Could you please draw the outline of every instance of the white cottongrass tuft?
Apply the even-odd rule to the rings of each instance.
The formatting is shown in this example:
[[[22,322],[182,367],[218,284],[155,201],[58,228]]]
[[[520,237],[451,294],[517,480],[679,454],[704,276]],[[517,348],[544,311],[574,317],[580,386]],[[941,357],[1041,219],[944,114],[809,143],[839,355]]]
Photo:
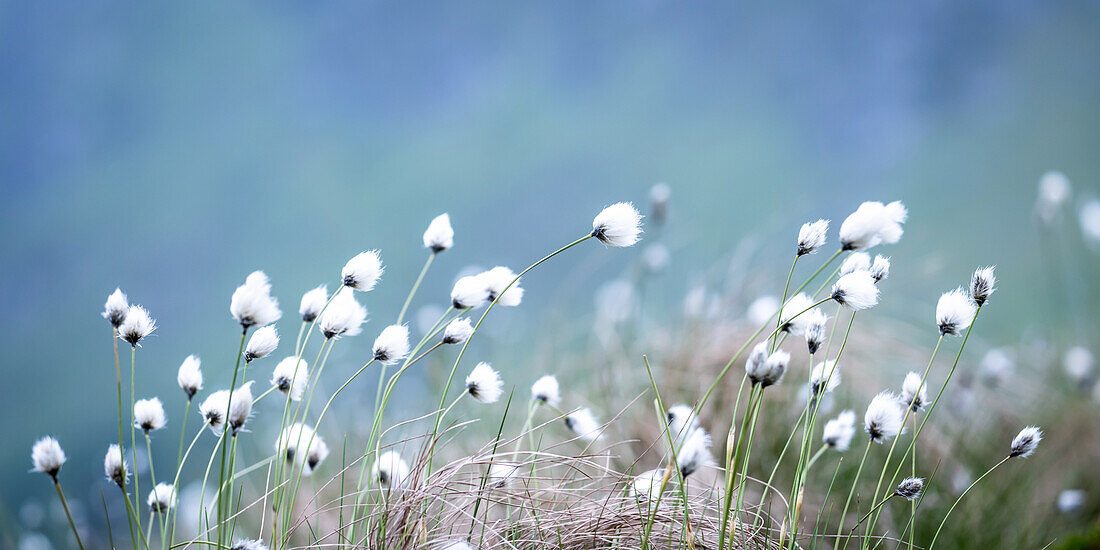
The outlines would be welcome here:
[[[797,255],[800,256],[813,253],[818,249],[825,244],[830,221],[824,219],[820,219],[814,222],[808,222],[802,225],[798,234]]]
[[[858,250],[870,248],[882,244],[892,244],[897,242],[903,234],[903,230],[901,226],[907,220],[907,210],[900,201],[895,201],[885,205],[876,201],[869,201],[863,203],[843,222],[839,232],[840,239],[843,250]]]
[[[308,476],[313,473],[320,464],[330,454],[327,446],[311,427],[299,422],[285,428],[276,441],[275,448],[277,453],[283,452],[287,463],[293,462],[304,466],[303,474]],[[308,445],[308,449],[304,450]]]
[[[176,491],[171,484],[161,482],[157,484],[149,493],[146,502],[150,509],[154,513],[165,514],[176,504]]]
[[[465,342],[472,335],[474,330],[472,325],[470,319],[464,317],[453,320],[446,326],[442,340],[444,344],[456,344]]]
[[[1062,208],[1068,201],[1072,193],[1072,187],[1069,180],[1063,173],[1056,171],[1050,171],[1041,176],[1038,186],[1038,196],[1036,206],[1037,212],[1041,220],[1045,223],[1052,223],[1060,213]]]
[[[1078,489],[1068,489],[1060,492],[1056,500],[1056,505],[1059,511],[1064,514],[1069,514],[1077,512],[1085,503],[1087,499],[1085,491]]]
[[[882,443],[891,439],[902,432],[905,412],[902,404],[895,395],[888,391],[883,391],[876,395],[871,401],[865,414],[864,427],[871,440],[877,443]]]
[[[682,476],[687,477],[704,467],[710,465],[713,461],[710,452],[711,438],[703,428],[696,428],[685,438],[676,455],[677,465]]]
[[[517,306],[521,303],[524,293],[524,289],[520,287],[520,282],[512,270],[503,266],[498,266],[475,276],[481,279],[483,284],[488,291],[487,301],[496,301],[498,305],[512,307]]]
[[[1081,208],[1079,212],[1079,222],[1082,234],[1086,242],[1094,247],[1100,243],[1100,202],[1094,199],[1086,202]]]
[[[1036,426],[1027,426],[1019,432],[1012,442],[1009,457],[1017,457],[1026,458],[1034,453],[1042,439],[1043,435],[1042,430]]]
[[[66,456],[59,443],[54,437],[47,436],[40,439],[33,445],[31,457],[34,470],[55,477],[66,460]]]
[[[1093,353],[1088,349],[1082,346],[1075,346],[1067,350],[1063,359],[1063,368],[1071,379],[1078,384],[1085,384],[1092,376],[1095,364],[1095,359]]]
[[[409,333],[407,326],[403,325],[390,325],[384,329],[376,339],[372,349],[374,359],[384,364],[393,364],[407,357],[410,351],[410,346],[408,337]]]
[[[455,283],[451,292],[451,300],[454,307],[461,310],[475,308],[479,307],[485,304],[489,299],[490,292],[484,279],[476,275],[460,277]]]
[[[248,381],[234,391],[230,400],[227,418],[232,435],[235,437],[242,428],[251,414],[253,397],[251,391],[252,381]]]
[[[257,330],[249,340],[244,352],[244,359],[247,364],[254,360],[265,357],[271,353],[278,347],[279,341],[279,336],[277,330],[274,325],[267,325]]]
[[[901,398],[902,402],[910,408],[913,412],[917,412],[923,409],[928,402],[927,393],[927,385],[922,378],[917,372],[909,372],[905,377],[902,384]]]
[[[307,386],[308,368],[308,363],[298,356],[289,356],[280,361],[273,370],[271,385],[290,397],[291,401],[300,401]]]
[[[166,417],[162,403],[157,397],[147,399],[142,399],[135,402],[133,410],[134,420],[134,427],[142,430],[147,433],[151,431],[159,430],[165,426],[166,422]]]
[[[754,300],[747,309],[746,316],[750,323],[754,325],[759,325],[763,324],[775,314],[779,308],[780,304],[779,299],[774,296],[769,295],[765,295]]]
[[[653,469],[637,475],[631,483],[630,488],[631,495],[640,503],[653,502],[657,501],[661,491],[662,481],[664,473],[663,469]]]
[[[324,308],[329,298],[326,285],[321,285],[304,293],[300,302],[299,313],[304,322],[313,322]]]
[[[209,394],[200,405],[199,410],[200,415],[203,417],[205,425],[216,435],[220,436],[224,428],[227,415],[227,411],[230,394],[229,390],[220,390]]]
[[[817,397],[825,393],[831,392],[839,386],[841,379],[841,374],[835,360],[828,360],[817,363],[811,370],[810,377],[810,388],[813,396]]]
[[[595,441],[602,438],[601,425],[596,419],[590,409],[586,408],[581,408],[570,413],[564,417],[564,422],[567,428],[578,438],[588,441]]]
[[[319,329],[327,339],[358,335],[361,331],[361,326],[367,319],[367,310],[355,298],[353,293],[338,292],[325,310],[319,316]]]
[[[198,391],[202,389],[203,385],[203,376],[201,370],[201,360],[194,355],[189,355],[181,364],[177,373],[177,381],[179,386],[187,396],[189,402]]]
[[[750,362],[746,365],[749,378],[753,385],[759,385],[763,388],[779,383],[785,373],[790,360],[790,353],[780,350],[774,352],[762,361],[753,361],[754,357],[758,359],[759,355],[756,348],[753,353],[750,357]]]
[[[936,320],[941,335],[959,335],[970,326],[976,312],[976,306],[964,290],[960,287],[941,295],[936,308]]]
[[[128,308],[125,319],[122,324],[118,327],[119,338],[125,341],[133,346],[137,346],[139,342],[153,332],[156,328],[156,323],[149,315],[147,310],[143,307],[139,305],[133,305]]]
[[[807,317],[806,321],[805,336],[808,352],[812,355],[818,351],[826,339],[826,327],[828,320],[828,316],[824,312],[817,308],[805,313]]]
[[[902,480],[896,488],[894,492],[897,496],[900,496],[908,500],[913,501],[919,497],[924,487],[924,481],[922,478],[910,477]]]
[[[268,550],[267,546],[260,540],[256,539],[237,539],[229,549],[230,550]]]
[[[232,293],[230,308],[231,315],[246,329],[253,326],[260,326],[269,325],[279,320],[282,314],[276,299],[270,295],[271,285],[268,276],[262,271],[254,271],[246,277],[245,283],[241,285]]]
[[[328,456],[330,451],[327,445],[319,434],[314,433],[311,440],[304,440],[309,444],[304,455],[304,467],[303,474],[308,477],[317,470]],[[303,456],[303,453],[298,454]]]
[[[668,424],[668,428],[673,440],[678,442],[687,438],[699,425],[698,418],[692,407],[684,404],[679,404],[670,407],[666,415]]]
[[[505,463],[493,462],[490,466],[487,473],[488,483],[488,487],[496,489],[502,489],[508,487],[514,479],[518,476],[520,470],[518,465]]]
[[[591,235],[607,245],[619,247],[628,247],[639,241],[641,231],[641,215],[631,203],[625,202],[620,202],[607,207],[603,210],[593,219]]]
[[[970,285],[970,290],[971,298],[977,306],[983,306],[991,295],[995,292],[996,277],[995,276],[995,266],[990,266],[977,268],[972,277]]]
[[[876,282],[876,283],[888,278],[891,265],[889,258],[880,255],[876,255],[873,262],[868,270]]]
[[[347,261],[341,272],[343,285],[356,290],[365,292],[373,289],[384,271],[378,249],[360,253]]]
[[[856,271],[869,271],[872,264],[872,260],[870,255],[864,252],[851,252],[842,263],[838,275],[843,276]]]
[[[432,220],[423,235],[423,242],[425,247],[429,249],[434,253],[439,253],[452,247],[453,243],[454,231],[451,225],[448,213],[443,213]]]
[[[559,384],[555,376],[551,375],[544,375],[533,383],[531,389],[532,399],[540,403],[555,407],[559,406],[561,399]]]
[[[473,398],[482,403],[493,403],[499,400],[503,392],[502,388],[503,384],[497,372],[486,362],[479,362],[465,379],[466,390]]]
[[[387,451],[377,460],[372,467],[372,477],[379,482],[381,486],[388,489],[401,486],[409,475],[410,469],[408,465],[396,451]]]
[[[112,443],[109,447],[104,459],[104,472],[107,478],[121,488],[123,487],[128,476],[128,469],[123,456],[120,446]]]
[[[856,416],[854,411],[850,410],[845,410],[839,414],[836,418],[829,420],[825,425],[823,431],[823,443],[837,451],[842,452],[848,450],[855,433],[855,424]]]
[[[113,327],[117,329],[121,326],[125,319],[129,308],[126,296],[118,287],[114,292],[108,296],[104,308],[102,315]]]
[[[831,297],[837,302],[855,311],[866,309],[875,306],[878,302],[879,291],[871,274],[867,271],[857,271],[843,276],[833,285]]]
[[[781,330],[796,335],[804,334],[810,321],[810,313],[815,310],[806,311],[816,302],[805,294],[800,292],[789,299],[783,307],[780,322]]]

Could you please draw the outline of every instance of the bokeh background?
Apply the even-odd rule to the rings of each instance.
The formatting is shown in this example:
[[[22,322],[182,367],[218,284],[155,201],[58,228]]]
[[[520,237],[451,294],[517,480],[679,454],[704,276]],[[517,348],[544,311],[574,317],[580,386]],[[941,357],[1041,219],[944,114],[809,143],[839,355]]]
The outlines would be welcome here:
[[[349,369],[365,354],[375,331],[394,317],[424,258],[419,235],[435,214],[450,212],[457,234],[455,248],[439,258],[415,307],[444,302],[454,275],[467,266],[523,265],[585,231],[593,214],[612,201],[632,200],[643,206],[651,184],[665,180],[673,191],[671,220],[663,236],[673,259],[660,283],[669,308],[711,268],[746,246],[762,259],[760,276],[784,271],[798,224],[821,216],[839,221],[864,200],[904,200],[912,212],[904,240],[892,249],[896,295],[884,304],[884,314],[923,324],[940,292],[962,282],[977,264],[998,264],[1002,296],[983,336],[989,345],[1012,345],[1024,332],[1059,326],[1067,344],[1095,333],[1096,260],[1077,238],[1077,207],[1097,195],[1100,170],[1100,4],[1095,1],[982,1],[909,4],[837,3],[750,6],[703,2],[261,3],[3,2],[0,6],[0,310],[3,446],[0,452],[0,497],[6,522],[33,523],[50,510],[52,488],[27,472],[30,446],[42,434],[56,435],[70,455],[64,479],[92,517],[96,514],[102,454],[115,422],[110,328],[99,316],[105,297],[118,285],[159,320],[159,330],[139,349],[139,395],[170,395],[170,423],[179,421],[174,370],[188,353],[203,356],[208,388],[227,384],[238,331],[228,313],[229,295],[252,269],[266,270],[290,320],[302,291],[324,282],[334,286],[342,262],[362,249],[381,248],[388,272],[367,303],[374,320],[364,335],[333,356]],[[550,309],[589,316],[595,289],[638,253],[591,246],[528,277],[523,311],[508,312],[503,342],[548,321]],[[1037,179],[1056,168],[1074,183],[1060,236],[1043,249],[1034,210]],[[1051,256],[1076,267],[1051,272]],[[362,401],[373,398],[373,380],[361,390]]]

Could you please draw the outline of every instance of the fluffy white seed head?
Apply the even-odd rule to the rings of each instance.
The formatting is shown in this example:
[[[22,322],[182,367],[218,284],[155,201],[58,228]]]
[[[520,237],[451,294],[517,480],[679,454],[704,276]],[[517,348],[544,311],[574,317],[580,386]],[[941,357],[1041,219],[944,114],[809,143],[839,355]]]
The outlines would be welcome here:
[[[324,308],[328,300],[327,285],[321,285],[303,294],[300,304],[299,313],[304,322],[313,322]]]
[[[176,492],[173,486],[167,483],[161,483],[157,484],[149,493],[147,499],[147,504],[153,513],[165,514],[176,504]]]
[[[189,402],[197,392],[203,388],[203,376],[201,370],[201,360],[194,355],[189,355],[181,364],[177,373],[177,381],[180,387],[187,396]]]
[[[199,410],[200,415],[203,417],[205,425],[209,427],[213,434],[220,436],[224,428],[230,396],[229,390],[220,390],[209,394],[200,405]]]
[[[253,382],[251,381],[245,383],[240,387],[233,391],[229,406],[228,419],[229,426],[233,436],[235,436],[242,429],[251,413],[252,409],[252,399],[251,386]]]
[[[488,487],[495,489],[504,489],[510,485],[520,472],[519,466],[508,463],[493,462],[488,469]]]
[[[856,416],[854,411],[850,410],[845,410],[839,414],[836,418],[829,420],[826,424],[823,431],[823,443],[836,450],[842,452],[848,450],[855,433],[855,426]]]
[[[656,502],[660,494],[663,475],[663,469],[654,469],[641,473],[635,477],[630,486],[631,494],[639,503]]]
[[[870,403],[865,414],[864,427],[871,440],[878,443],[882,443],[891,439],[899,434],[903,428],[905,412],[903,405],[894,394],[884,391],[875,396]]]
[[[895,201],[885,205],[876,201],[863,202],[843,223],[839,232],[841,244],[844,250],[860,250],[870,248],[882,244],[893,244],[899,240],[903,233],[902,224],[907,220],[907,211],[901,201]]]
[[[307,454],[299,451],[311,443],[315,436],[314,430],[310,427],[300,422],[297,422],[283,429],[276,441],[275,446],[275,453],[283,455],[287,463],[296,463],[300,465],[303,463],[303,456]]]
[[[244,359],[247,364],[254,360],[265,357],[271,353],[278,347],[279,341],[279,336],[277,330],[274,325],[267,325],[257,330],[249,340],[244,352]]]
[[[839,275],[842,276],[857,271],[869,271],[872,264],[872,260],[870,255],[864,252],[851,252],[842,263],[840,268]]]
[[[231,315],[246,329],[253,326],[260,326],[269,325],[279,320],[282,314],[279,308],[277,299],[271,296],[271,285],[269,279],[263,271],[254,271],[246,277],[245,283],[241,285],[232,293],[230,308]]]
[[[300,401],[307,386],[308,368],[308,363],[304,360],[297,356],[290,356],[280,361],[273,370],[271,385],[277,387],[279,391],[289,396],[292,401]]]
[[[445,213],[434,218],[430,223],[423,235],[423,242],[425,247],[429,249],[434,253],[439,253],[452,247],[453,243],[454,231],[451,225],[449,215]]]
[[[1078,489],[1068,489],[1060,492],[1056,500],[1056,505],[1059,511],[1064,514],[1071,514],[1080,510],[1086,502],[1087,496],[1085,491]]]
[[[532,399],[540,403],[548,405],[552,407],[558,407],[561,401],[559,384],[555,376],[551,375],[544,375],[534,382],[531,388]]]
[[[165,426],[166,422],[166,417],[162,403],[157,397],[147,399],[142,399],[135,402],[133,411],[134,417],[134,427],[142,430],[147,433],[151,431],[159,430]]]
[[[393,364],[405,358],[410,353],[409,334],[408,326],[402,325],[390,325],[384,329],[376,339],[372,349],[374,359],[384,364]]]
[[[230,548],[229,550],[268,550],[267,546],[260,540],[256,539],[237,539]]]
[[[520,287],[520,281],[516,279],[516,274],[510,269],[501,265],[475,276],[482,279],[483,284],[488,291],[487,301],[496,300],[498,305],[514,307],[519,305],[524,295],[524,289]]]
[[[821,219],[814,222],[808,222],[802,225],[798,234],[797,255],[800,256],[813,253],[826,243],[826,236],[829,226],[829,220]]]
[[[564,417],[564,422],[567,428],[577,437],[586,441],[595,441],[602,438],[601,425],[596,419],[590,409],[586,408],[581,408],[570,413]]]
[[[1075,346],[1066,351],[1063,361],[1063,366],[1066,372],[1071,379],[1078,384],[1082,385],[1088,382],[1092,376],[1095,364],[1095,359],[1093,354],[1088,348],[1081,346]]]
[[[807,316],[805,332],[805,338],[807,345],[808,352],[812,355],[816,353],[826,340],[826,327],[828,320],[828,316],[824,312],[816,308],[803,315]]]
[[[628,247],[638,242],[640,238],[642,217],[631,203],[621,202],[607,207],[594,218],[592,235],[605,244],[618,247]]]
[[[488,362],[479,362],[465,379],[466,391],[475,399],[483,403],[493,403],[500,399],[503,391],[502,389],[503,383],[498,374]]]
[[[1068,178],[1062,172],[1052,171],[1042,175],[1038,185],[1038,196],[1036,206],[1037,212],[1041,220],[1045,223],[1051,223],[1058,217],[1062,208],[1068,201],[1072,193],[1072,187]]]
[[[309,476],[316,471],[328,456],[330,451],[327,445],[319,434],[314,433],[312,440],[308,440],[308,448],[304,454],[303,473],[305,476]]]
[[[765,366],[768,356],[768,346],[767,341],[762,341],[752,348],[746,362],[745,367],[750,379],[762,378],[765,373]]]
[[[120,327],[125,319],[129,308],[126,296],[118,287],[111,295],[107,298],[102,315],[116,329]]]
[[[454,285],[451,292],[451,300],[454,307],[461,310],[479,307],[488,302],[490,293],[486,283],[485,279],[476,275],[462,277],[457,280]]]
[[[443,344],[456,344],[465,342],[473,333],[473,327],[469,318],[463,317],[451,321],[444,330]]]
[[[835,360],[828,360],[817,363],[811,370],[810,377],[810,388],[813,396],[817,397],[825,393],[831,392],[839,386],[841,379],[841,374]]]
[[[699,426],[698,418],[692,407],[684,404],[680,404],[670,407],[667,413],[668,428],[673,440],[678,442],[683,441]]]
[[[909,372],[905,377],[902,384],[901,399],[903,403],[909,407],[913,412],[917,412],[923,409],[928,402],[927,393],[927,385],[919,374],[915,372]]]
[[[118,444],[111,444],[109,447],[104,459],[104,470],[106,478],[122,488],[128,476],[128,468],[126,464],[121,450]]]
[[[976,306],[964,290],[960,287],[941,295],[936,308],[936,319],[941,335],[959,335],[969,327],[976,311]]]
[[[878,302],[879,290],[872,275],[867,271],[857,271],[843,276],[832,286],[832,298],[839,303],[855,311],[866,309],[875,306]]]
[[[780,304],[779,299],[774,296],[766,295],[757,298],[751,303],[747,309],[746,316],[750,323],[754,325],[759,325],[763,324],[775,314],[779,308]]]
[[[348,260],[341,272],[342,281],[345,286],[356,290],[365,292],[374,289],[384,270],[378,250],[369,250],[361,253]]]
[[[685,438],[676,455],[677,464],[683,477],[687,477],[704,467],[710,465],[713,461],[710,451],[712,442],[710,437],[703,428],[696,428]]]
[[[976,269],[971,279],[970,288],[971,299],[979,306],[983,306],[989,298],[996,290],[995,286],[996,282],[995,273],[995,266],[989,266]]]
[[[325,337],[330,339],[345,336],[354,336],[361,332],[361,326],[367,319],[367,309],[356,300],[353,293],[339,291],[319,317],[319,329]]]
[[[876,283],[888,278],[891,264],[889,258],[880,255],[876,255],[868,271],[870,272]]]
[[[59,443],[54,437],[46,436],[36,441],[32,448],[32,452],[31,457],[34,470],[55,477],[66,460],[66,456]]]
[[[1012,442],[1009,457],[1017,457],[1026,458],[1034,453],[1043,436],[1042,430],[1036,426],[1027,426],[1019,432]]]
[[[125,319],[118,328],[119,338],[125,341],[133,346],[137,346],[139,342],[153,332],[156,328],[156,323],[149,315],[147,310],[143,307],[139,305],[133,305],[128,308]]]
[[[815,310],[805,311],[815,303],[811,298],[804,293],[800,292],[789,299],[783,307],[780,323],[781,329],[794,335],[799,335],[804,334],[810,321],[810,313]]]
[[[777,350],[767,357],[767,359],[761,363],[752,363],[754,368],[748,371],[748,376],[753,385],[759,385],[763,388],[779,383],[782,379],[785,373],[790,360],[790,353],[781,350]]]
[[[396,451],[389,451],[381,455],[372,467],[372,475],[374,479],[378,481],[381,486],[388,489],[401,486],[409,475],[410,469],[408,465]]]
[[[924,481],[922,478],[910,477],[901,481],[895,490],[895,494],[911,501],[916,500],[920,495],[923,489]]]

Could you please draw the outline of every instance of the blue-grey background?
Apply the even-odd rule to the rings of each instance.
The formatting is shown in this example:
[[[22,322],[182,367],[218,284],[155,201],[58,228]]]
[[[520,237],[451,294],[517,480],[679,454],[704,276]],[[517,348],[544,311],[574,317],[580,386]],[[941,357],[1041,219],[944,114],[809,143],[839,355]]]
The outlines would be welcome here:
[[[226,384],[238,333],[228,313],[229,294],[251,269],[266,269],[290,320],[301,292],[324,281],[334,286],[342,262],[361,249],[381,248],[388,269],[380,287],[365,299],[375,321],[345,351],[349,366],[395,313],[424,258],[419,235],[433,215],[451,212],[458,243],[435,264],[418,303],[443,302],[454,274],[468,264],[521,266],[585,231],[595,211],[616,200],[642,203],[651,184],[666,180],[673,188],[673,216],[665,239],[674,245],[673,263],[664,283],[673,296],[747,237],[775,247],[765,268],[781,278],[798,223],[821,216],[839,221],[863,200],[904,200],[912,212],[905,238],[895,247],[896,315],[923,319],[938,293],[963,281],[976,264],[998,264],[1005,296],[987,339],[1009,343],[1042,315],[1044,274],[1033,211],[1037,178],[1048,169],[1063,170],[1074,183],[1075,201],[1097,194],[1100,133],[1100,3],[1084,1],[988,1],[907,5],[856,2],[757,6],[670,2],[270,3],[3,2],[0,6],[0,310],[3,446],[0,462],[2,505],[14,516],[27,501],[52,499],[47,481],[27,474],[29,446],[43,433],[58,436],[71,458],[63,474],[75,498],[95,507],[103,450],[116,427],[110,328],[99,316],[106,295],[118,285],[157,317],[160,327],[138,352],[138,395],[162,394],[177,430],[181,404],[173,373],[189,352],[203,356],[208,388]],[[597,264],[578,280],[594,287],[636,253],[590,246],[528,278],[528,298],[513,318],[540,319],[576,265]],[[1080,295],[1086,312],[1096,298],[1090,278],[1064,283]],[[568,292],[579,315],[591,310],[591,291]],[[298,326],[288,323],[283,336],[292,340]],[[161,445],[174,452],[174,435]]]

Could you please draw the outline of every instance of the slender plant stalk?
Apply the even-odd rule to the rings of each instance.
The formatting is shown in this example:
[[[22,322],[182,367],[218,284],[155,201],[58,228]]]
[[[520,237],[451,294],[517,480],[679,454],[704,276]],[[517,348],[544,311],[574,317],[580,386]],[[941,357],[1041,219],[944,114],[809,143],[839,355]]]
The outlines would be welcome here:
[[[396,324],[400,325],[402,322],[410,304],[418,290],[437,253],[433,251],[429,253],[429,255],[406,299],[400,311]]]
[[[856,490],[866,459],[874,442],[873,440],[869,440],[860,462],[846,501],[839,519],[839,524],[836,538],[838,542],[844,534],[843,526],[854,494]],[[846,546],[847,541],[844,542]]]
[[[64,510],[72,531],[80,549],[83,550],[84,548],[83,544],[70,512],[66,499],[56,475],[53,476],[54,485]]]
[[[965,496],[983,479],[1000,466],[1009,460],[1012,456],[1007,456],[989,469],[967,487],[954,502],[939,525],[927,550],[932,550],[941,531],[953,511]]]
[[[219,496],[217,505],[218,515],[217,535],[219,544],[223,544],[225,535],[223,525],[228,508],[231,502],[224,499],[222,488],[225,482],[225,471],[229,442],[225,436],[229,429],[228,417],[223,426],[223,432],[221,442],[221,467],[219,477]],[[247,334],[249,328],[243,327],[238,351],[236,355],[235,366],[226,406],[226,411],[232,410],[232,395],[236,388],[240,364]]]
[[[123,423],[122,392],[121,373],[118,346],[119,336],[117,328],[112,327],[112,339],[116,371],[118,410],[118,438],[120,457],[124,457]],[[137,546],[133,523],[132,514],[128,512],[127,517],[131,537],[132,547],[136,550]],[[127,482],[126,478],[124,477],[121,489],[125,495],[128,495]]]
[[[183,467],[193,448],[202,434],[204,428],[200,427],[193,440],[188,446],[186,451],[178,462],[177,470],[174,476],[172,486],[179,493],[179,480]],[[168,538],[163,542],[162,547],[168,546],[174,539],[175,527],[179,514],[177,510],[177,513],[173,514]]]
[[[792,262],[784,288],[782,298],[776,319],[776,328],[779,329],[782,325],[783,315],[783,311],[786,304],[792,276],[796,266],[802,255],[796,255]],[[773,343],[770,349],[774,352],[777,345],[776,340],[773,336]]]

